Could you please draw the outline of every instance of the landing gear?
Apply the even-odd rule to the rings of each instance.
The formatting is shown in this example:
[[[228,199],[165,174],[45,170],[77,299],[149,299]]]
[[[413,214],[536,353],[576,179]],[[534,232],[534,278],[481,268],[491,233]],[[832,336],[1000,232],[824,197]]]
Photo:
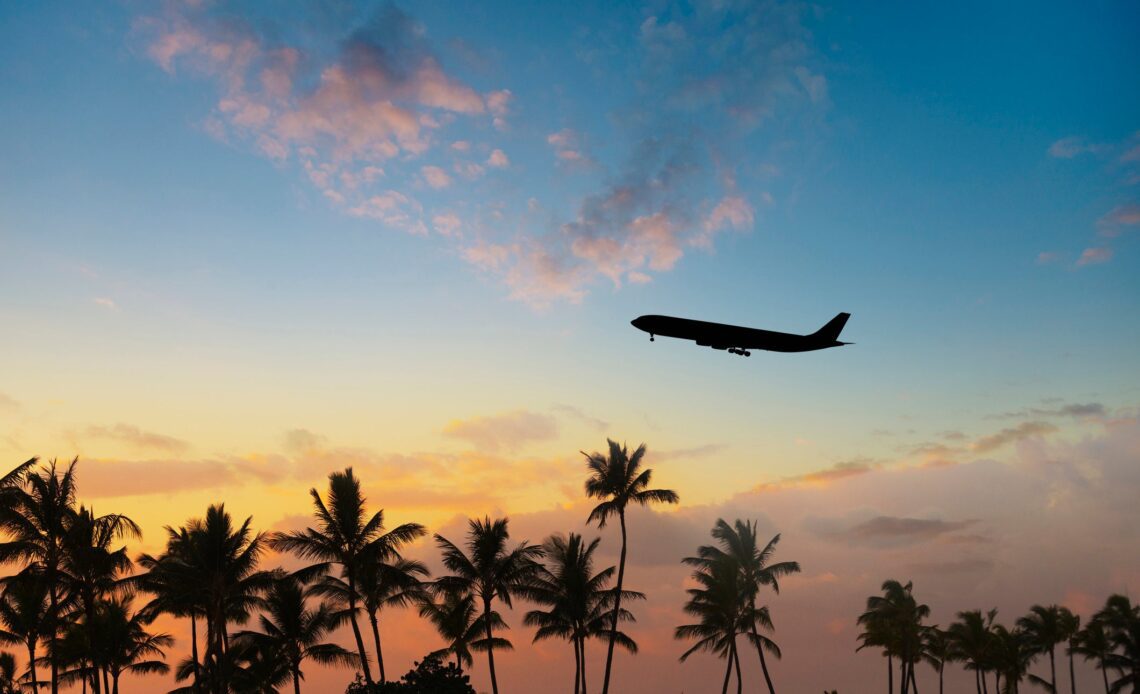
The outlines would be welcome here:
[[[651,334],[650,339],[650,340],[652,343],[655,339],[654,335]]]
[[[750,352],[743,349],[735,348],[730,348],[728,351],[731,353],[747,357],[750,356]]]

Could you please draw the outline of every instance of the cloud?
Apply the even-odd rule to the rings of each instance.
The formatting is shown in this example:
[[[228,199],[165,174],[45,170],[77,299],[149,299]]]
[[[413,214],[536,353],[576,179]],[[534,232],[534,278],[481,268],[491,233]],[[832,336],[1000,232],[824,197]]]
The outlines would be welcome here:
[[[1062,259],[1062,255],[1057,252],[1049,252],[1043,251],[1038,254],[1036,258],[1036,264],[1043,265],[1056,263]]]
[[[1076,262],[1076,266],[1081,267],[1091,265],[1107,263],[1113,256],[1113,249],[1106,247],[1089,247],[1084,250]]]
[[[160,494],[173,494],[206,489],[221,489],[249,483],[272,484],[282,482],[290,476],[292,470],[287,460],[279,456],[253,456],[246,458],[236,457],[198,460],[164,459],[127,460],[88,458],[80,460],[77,474],[82,495],[86,497],[121,497]]]
[[[118,311],[119,307],[113,299],[105,297],[97,297],[92,299],[93,303],[103,308],[113,311]]]
[[[118,423],[112,426],[89,426],[83,432],[83,437],[106,440],[127,445],[133,448],[143,450],[152,450],[170,453],[179,453],[189,449],[189,444],[182,440],[158,433],[145,431],[136,426],[123,423]]]
[[[19,402],[4,393],[0,392],[0,412],[4,412],[11,413],[19,411],[21,407]]]
[[[855,524],[838,535],[834,539],[860,545],[881,546],[900,546],[930,541],[944,535],[968,528],[977,523],[977,520],[949,521],[938,519],[930,519],[884,516],[877,516],[868,520]]]
[[[488,416],[479,416],[464,420],[454,420],[448,423],[442,431],[444,435],[470,442],[477,450],[494,452],[504,448],[513,451],[528,443],[555,439],[558,434],[557,421],[551,416],[520,410],[513,412]]]
[[[1107,413],[1106,407],[1101,403],[1095,402],[1079,403],[1062,404],[1056,407],[1038,407],[1026,408],[990,416],[989,418],[998,419],[1013,418],[1042,417],[1103,418]]]
[[[438,234],[448,237],[457,237],[461,235],[462,222],[456,214],[449,212],[437,214],[432,217],[432,221],[433,227]]]
[[[594,163],[592,157],[586,153],[582,145],[582,137],[580,133],[568,128],[565,128],[557,132],[549,134],[546,139],[547,143],[554,149],[555,157],[560,163],[568,165],[590,165]]]
[[[487,165],[496,168],[506,168],[510,164],[509,159],[505,153],[500,149],[494,149],[489,156],[487,160]]]
[[[490,112],[496,124],[506,115],[510,92],[493,92],[485,98],[464,82],[448,74],[428,44],[422,26],[393,5],[385,4],[373,20],[351,30],[341,41],[337,50],[327,54],[287,44],[280,31],[259,27],[260,17],[230,17],[228,8],[186,4],[178,13],[138,21],[137,26],[149,39],[147,54],[164,70],[174,75],[182,68],[215,81],[221,93],[209,122],[211,130],[226,140],[245,141],[264,156],[281,161],[296,159],[323,196],[355,216],[379,219],[396,228],[419,234],[423,226],[418,210],[410,210],[397,224],[385,216],[366,213],[372,203],[367,187],[376,177],[358,172],[382,172],[378,164],[389,161],[397,168],[418,158],[434,146],[437,130],[455,118],[478,118]],[[446,186],[447,175],[437,168],[423,172],[431,186]]]
[[[598,431],[604,431],[610,427],[610,423],[599,418],[588,415],[579,408],[573,406],[562,404],[556,404],[551,407],[551,410],[562,415],[576,420]]]
[[[649,457],[655,461],[682,460],[689,460],[703,458],[721,453],[727,450],[729,446],[713,443],[692,447],[658,451],[651,451]]]
[[[720,230],[727,228],[738,230],[745,230],[753,227],[755,216],[754,209],[744,198],[735,195],[725,197],[716,205],[703,222],[701,232],[693,237],[689,243],[704,248],[711,248],[713,235]]]
[[[1043,436],[1058,431],[1057,427],[1049,423],[1037,421],[1029,421],[1012,428],[1006,428],[994,434],[979,438],[970,445],[970,450],[979,454],[989,453],[1006,445],[1031,437]]]
[[[449,186],[451,182],[450,176],[442,169],[436,166],[425,166],[420,169],[424,179],[432,188],[439,189],[445,188]]]
[[[1101,218],[1097,223],[1102,237],[1113,238],[1121,235],[1125,227],[1130,227],[1140,225],[1140,205],[1134,204],[1127,204],[1115,208]]]
[[[1071,136],[1055,141],[1048,149],[1048,154],[1054,158],[1071,159],[1084,154],[1096,154],[1105,151],[1108,147],[1102,144],[1089,143],[1083,136]]]

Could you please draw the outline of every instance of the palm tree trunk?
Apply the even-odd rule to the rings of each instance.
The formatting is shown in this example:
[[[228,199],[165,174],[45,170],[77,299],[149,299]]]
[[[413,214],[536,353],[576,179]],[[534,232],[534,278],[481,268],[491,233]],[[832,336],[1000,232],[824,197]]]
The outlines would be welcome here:
[[[300,694],[300,672],[299,667],[294,666],[292,669],[292,676],[294,688],[294,694]]]
[[[939,694],[943,694],[943,684],[944,666],[944,662],[940,662],[939,667]]]
[[[582,675],[581,679],[582,683],[582,694],[587,694],[587,665],[585,644],[586,642],[586,636],[580,637],[581,659],[581,671]]]
[[[609,694],[609,687],[611,674],[612,662],[617,631],[624,577],[624,573],[627,553],[627,534],[624,508],[618,510],[622,538],[614,607],[611,632],[607,650],[607,655],[602,694]]]
[[[1000,694],[1000,671],[995,669],[994,673],[995,679],[995,694]]]
[[[1110,688],[1108,679],[1107,674],[1107,669],[1104,660],[1102,659],[1100,664],[1105,687],[1105,694],[1110,694]]]
[[[101,670],[103,681],[103,687],[105,691],[110,692],[111,690],[108,671],[104,666]],[[98,677],[98,671],[96,674],[96,680]],[[116,683],[117,681],[117,675],[116,677]],[[115,688],[117,689],[117,683]]]
[[[1068,656],[1069,654],[1069,665],[1071,685],[1071,690],[1070,694],[1076,694],[1076,686],[1074,664],[1073,654],[1072,650],[1073,644],[1072,640],[1070,640]]]
[[[910,672],[910,681],[911,687],[913,694],[918,694],[918,691],[915,673],[915,664],[911,663],[909,668]]]
[[[894,694],[893,685],[893,659],[889,651],[887,655],[888,661],[888,694]]]
[[[754,621],[751,626],[752,633],[755,639],[763,674],[770,694],[775,694],[774,686],[770,677],[758,632]]]
[[[51,694],[58,694],[57,636],[58,599],[56,593],[54,571],[49,573],[49,599],[51,615],[49,622],[50,635],[49,640],[50,678]]]
[[[118,673],[113,675],[113,689],[111,690],[112,694],[119,694],[118,685],[119,677]]]
[[[909,681],[907,665],[904,659],[900,656],[900,689],[899,694],[907,694],[909,687]]]
[[[977,694],[983,694],[983,687],[982,678],[980,674],[979,670],[975,669],[975,679]]]
[[[368,663],[361,633],[356,615],[356,600],[355,575],[350,564],[345,566],[349,582],[349,612],[350,620],[359,654],[362,670],[365,680],[369,685],[374,683]]]
[[[490,603],[490,598],[484,597],[484,616],[486,637],[488,642],[487,646],[488,660],[493,694],[498,694],[496,673],[494,665],[493,652],[492,630],[490,616],[491,612]]]
[[[370,610],[369,615],[370,623],[374,639],[374,645],[377,656],[377,660],[380,676],[381,683],[386,682],[386,677],[381,645],[380,635],[378,628],[378,622],[375,610]]]
[[[984,670],[980,670],[980,677],[982,686],[982,690],[983,694],[988,694],[988,686],[986,680],[985,674],[986,674]],[[999,694],[997,691],[995,694]]]
[[[725,676],[722,687],[722,694],[727,694],[728,690],[728,686],[731,678],[732,668],[732,658],[730,653],[726,663],[726,669]]]
[[[580,694],[581,659],[579,648],[579,644],[577,636],[573,636],[571,640],[574,650],[574,656],[575,660],[574,665],[575,669],[574,688],[574,694]]]
[[[200,690],[200,670],[198,646],[197,639],[196,616],[192,610],[190,614],[191,622],[191,635],[192,659],[194,664],[192,689],[195,694],[199,694]]]
[[[1049,651],[1050,658],[1051,680],[1052,693],[1057,694],[1057,688],[1055,664],[1055,646],[1051,645]]]
[[[735,664],[735,670],[737,681],[737,694],[742,694],[742,679],[740,662],[735,640],[735,634],[734,636],[731,648],[732,659]]]
[[[38,642],[39,637],[37,637],[27,644],[27,673],[32,676],[32,692],[40,692],[40,685],[39,681],[35,679],[35,642]]]

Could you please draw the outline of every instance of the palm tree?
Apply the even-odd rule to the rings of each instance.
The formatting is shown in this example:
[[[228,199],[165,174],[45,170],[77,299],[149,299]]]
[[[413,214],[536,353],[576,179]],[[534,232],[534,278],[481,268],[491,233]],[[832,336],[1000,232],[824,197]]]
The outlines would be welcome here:
[[[28,669],[24,678],[28,681],[32,692],[39,692],[39,686],[36,669],[37,645],[43,635],[49,610],[46,585],[39,577],[27,572],[3,580],[3,592],[0,596],[0,643],[25,646],[28,654]]]
[[[357,570],[357,597],[368,616],[372,632],[381,682],[387,681],[379,628],[379,613],[383,608],[402,607],[419,603],[427,599],[427,592],[420,578],[429,576],[428,568],[421,562],[404,558],[393,552],[395,558],[389,561],[381,559],[364,559]],[[313,586],[312,594],[330,598],[336,604],[347,610],[349,603],[349,585],[343,578],[328,576],[323,582]]]
[[[1070,685],[1070,694],[1076,694],[1077,689],[1075,676],[1074,655],[1074,648],[1076,644],[1077,635],[1080,631],[1080,617],[1072,612],[1066,607],[1061,607],[1061,629],[1064,639],[1067,643],[1066,652],[1068,656],[1069,663]]]
[[[1065,612],[1071,617],[1069,611],[1054,604],[1049,606],[1033,605],[1028,615],[1017,619],[1017,626],[1028,640],[1031,647],[1038,653],[1049,655],[1051,676],[1048,686],[1051,692],[1057,692],[1055,660],[1055,650],[1056,644],[1063,642],[1068,638]]]
[[[486,643],[490,646],[502,649],[511,647],[510,642],[504,639],[493,639],[494,643],[486,642],[484,624],[485,618],[480,615],[473,595],[439,589],[442,599],[438,601],[428,599],[421,602],[419,606],[419,614],[430,621],[447,644],[444,648],[433,652],[428,655],[443,658],[454,655],[457,668],[461,669],[465,664],[468,668],[474,663],[470,650],[480,650],[475,643]],[[497,612],[491,612],[490,620],[494,628],[506,628],[505,624]]]
[[[94,611],[95,623],[89,633],[95,633],[97,640],[92,643],[93,659],[103,664],[111,678],[110,694],[118,694],[118,683],[122,673],[145,674],[166,674],[170,668],[163,660],[164,650],[173,644],[173,638],[166,634],[151,634],[146,629],[151,620],[140,612],[131,614],[127,601],[119,599],[101,600]]]
[[[1134,691],[1140,691],[1140,605],[1133,606],[1129,598],[1115,593],[1107,599],[1105,606],[1092,618],[1102,624],[1112,648],[1107,659],[1108,665],[1118,670],[1121,676],[1112,683],[1110,690],[1114,694],[1131,685]]]
[[[131,578],[134,586],[154,597],[141,610],[151,618],[164,613],[176,617],[189,617],[191,654],[187,676],[192,678],[191,690],[197,694],[201,689],[202,666],[199,654],[197,629],[198,619],[204,617],[207,603],[206,586],[200,582],[202,572],[195,565],[189,531],[185,528],[174,529],[166,526],[167,540],[165,553],[157,557],[142,553],[136,561],[146,571]]]
[[[568,538],[556,535],[549,537],[543,544],[545,565],[536,577],[530,596],[531,600],[550,609],[544,610],[531,610],[524,618],[525,625],[538,627],[533,641],[557,637],[570,641],[574,649],[575,663],[575,694],[586,692],[585,645],[587,639],[604,633],[608,635],[614,592],[607,587],[616,569],[611,566],[594,574],[593,555],[601,540],[597,538],[585,545],[581,535],[571,533]],[[629,636],[619,632],[618,643],[632,653],[636,653],[637,645]],[[625,599],[644,599],[644,594],[633,591],[623,591]],[[633,614],[623,609],[620,621],[634,621]]]
[[[0,508],[0,529],[6,532],[10,539],[0,544],[0,563],[25,562],[24,571],[31,571],[46,584],[49,607],[44,629],[48,638],[50,655],[55,652],[61,614],[60,607],[62,584],[60,575],[66,552],[65,541],[70,520],[74,516],[76,491],[75,474],[77,459],[73,459],[64,472],[57,471],[57,464],[54,459],[44,468],[34,471],[25,463],[17,478],[22,477],[23,487],[16,487],[10,480],[5,488],[5,505]],[[51,675],[50,685],[52,694],[58,694],[59,680],[58,664],[53,656],[49,658]]]
[[[954,653],[953,646],[946,632],[935,626],[924,628],[923,636],[922,659],[938,671],[939,679],[939,694],[943,694],[944,674],[944,668],[946,663],[954,659]]]
[[[96,604],[102,599],[119,591],[123,586],[119,576],[130,571],[133,565],[124,546],[112,550],[114,541],[128,536],[141,539],[141,529],[128,517],[117,514],[95,517],[93,510],[80,506],[68,523],[61,573],[64,584],[70,595],[76,602],[76,609],[83,617],[84,628],[88,630],[87,643],[95,644],[98,637],[94,632]],[[92,677],[93,691],[98,694],[102,691],[98,677]]]
[[[965,668],[975,672],[977,694],[988,693],[984,675],[990,668],[993,658],[992,628],[997,609],[989,611],[984,618],[980,610],[966,611],[957,613],[958,621],[950,625],[947,632],[958,659],[965,661]]]
[[[269,541],[274,550],[291,552],[305,559],[338,564],[348,586],[348,612],[364,677],[370,685],[373,681],[357,617],[358,584],[357,576],[362,560],[378,561],[398,558],[398,547],[426,534],[423,526],[413,523],[404,524],[386,533],[384,531],[382,510],[368,517],[360,484],[350,467],[341,472],[330,473],[326,504],[316,488],[310,489],[317,528],[310,527],[300,532],[275,533]]]
[[[745,590],[740,581],[741,575],[740,567],[732,557],[725,556],[715,560],[704,560],[700,558],[690,558],[697,567],[691,577],[698,587],[687,589],[689,598],[683,610],[699,620],[695,623],[677,626],[674,636],[678,639],[696,639],[696,643],[680,656],[682,663],[695,652],[708,651],[726,659],[726,670],[721,693],[726,694],[734,666],[736,670],[738,694],[743,689],[735,638],[741,630]]]
[[[306,599],[311,593],[296,576],[278,575],[265,597],[263,612],[257,617],[262,631],[242,631],[235,634],[233,639],[251,643],[262,653],[274,654],[283,661],[292,680],[295,694],[300,694],[301,664],[307,658],[322,664],[340,664],[351,666],[357,662],[358,656],[336,644],[321,642],[345,620],[346,614],[338,614],[330,607],[322,602],[316,609],[308,609]]]
[[[1104,622],[1099,619],[1093,618],[1088,625],[1077,633],[1071,652],[1081,655],[1087,660],[1095,659],[1102,674],[1105,690],[1105,694],[1109,694],[1110,688],[1108,677],[1108,663],[1111,658],[1114,647],[1105,628]]]
[[[884,596],[870,596],[867,600],[867,610],[858,618],[857,623],[867,628],[860,636],[861,644],[858,650],[870,646],[883,647],[889,662],[892,655],[900,660],[900,694],[905,694],[914,684],[914,665],[922,658],[923,630],[922,620],[929,616],[930,610],[926,604],[918,604],[913,595],[911,581],[904,585],[894,580],[887,580],[881,585]]]
[[[439,534],[433,536],[443,555],[443,563],[452,575],[439,578],[436,582],[440,589],[467,595],[473,595],[482,606],[488,661],[493,694],[498,694],[493,652],[498,645],[493,636],[492,602],[496,597],[508,607],[512,607],[512,596],[526,594],[540,566],[536,560],[542,556],[542,546],[531,545],[524,541],[512,549],[507,546],[509,535],[507,518],[493,520],[470,519],[466,543],[467,553]]]
[[[608,694],[612,665],[614,646],[617,640],[618,627],[627,553],[626,507],[632,502],[642,506],[647,506],[654,503],[679,503],[679,497],[674,491],[663,489],[649,489],[652,473],[651,469],[640,469],[647,448],[643,443],[630,455],[626,446],[619,446],[615,441],[607,439],[609,450],[608,456],[601,453],[585,454],[590,475],[585,484],[586,495],[591,498],[605,499],[591,511],[587,523],[597,521],[600,528],[604,528],[608,519],[616,514],[619,520],[622,539],[617,579],[615,587],[615,601],[608,646],[602,694]]]
[[[1029,668],[1038,654],[1039,644],[1026,632],[1018,628],[1011,630],[999,624],[993,626],[992,639],[994,658],[995,690],[1008,694],[1017,694],[1020,682],[1026,677]],[[1051,686],[1041,678],[1035,678],[1035,682],[1046,687]],[[1005,687],[999,690],[999,681],[1001,677],[1005,677]]]
[[[0,652],[0,694],[19,694],[19,685],[17,684],[16,667],[16,660],[12,653],[6,652]]]
[[[757,649],[762,670],[770,694],[776,694],[767,666],[764,651],[768,651],[779,657],[779,650],[769,638],[761,635],[757,628],[757,624],[771,628],[771,622],[766,608],[757,608],[756,602],[761,586],[770,586],[775,593],[779,594],[779,579],[801,571],[798,562],[790,561],[768,564],[781,538],[778,533],[761,549],[758,543],[757,524],[751,520],[747,522],[737,519],[732,527],[722,519],[718,519],[711,532],[719,547],[703,546],[698,549],[700,560],[717,560],[723,556],[730,556],[737,562],[741,572],[740,582],[745,594],[744,611],[755,618],[749,621],[749,637]]]

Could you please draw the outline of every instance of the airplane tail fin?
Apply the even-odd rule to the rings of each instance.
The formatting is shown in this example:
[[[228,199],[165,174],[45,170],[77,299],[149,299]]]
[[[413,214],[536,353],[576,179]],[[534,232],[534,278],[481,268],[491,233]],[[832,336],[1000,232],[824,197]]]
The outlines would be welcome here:
[[[837,341],[840,334],[850,316],[850,313],[841,312],[811,336],[831,341]]]

